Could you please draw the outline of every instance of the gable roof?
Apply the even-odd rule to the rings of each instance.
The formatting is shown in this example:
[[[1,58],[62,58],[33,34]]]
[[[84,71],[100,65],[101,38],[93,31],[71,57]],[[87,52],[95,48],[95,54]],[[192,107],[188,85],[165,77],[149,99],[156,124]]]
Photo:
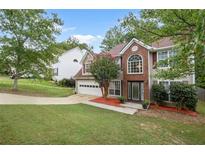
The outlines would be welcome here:
[[[88,51],[86,51],[86,52],[82,58],[80,62],[82,64],[85,59],[87,56],[89,54],[94,57],[95,57],[96,54],[92,52]]]
[[[82,68],[74,75],[73,79],[78,80],[78,79],[81,80],[79,79],[90,80],[94,80],[94,77],[91,75],[82,74]]]
[[[157,49],[158,48],[167,48],[173,46],[174,46],[174,44],[170,37],[165,37],[152,43],[151,46]]]
[[[110,56],[115,57],[119,56],[125,52],[134,42],[146,48],[146,49],[154,51],[160,49],[173,47],[174,45],[173,41],[169,38],[171,37],[167,37],[163,38],[157,41],[153,42],[150,46],[135,38],[134,38],[128,43],[123,43],[119,44],[114,47],[109,51],[108,52],[112,55]]]
[[[148,45],[147,45],[141,41],[135,38],[134,38],[121,50],[120,54],[123,54],[134,42],[145,48],[149,50],[153,48],[152,47]]]
[[[117,45],[108,52],[110,53],[112,57],[116,57],[120,55],[120,51],[125,47],[127,43],[122,43]]]

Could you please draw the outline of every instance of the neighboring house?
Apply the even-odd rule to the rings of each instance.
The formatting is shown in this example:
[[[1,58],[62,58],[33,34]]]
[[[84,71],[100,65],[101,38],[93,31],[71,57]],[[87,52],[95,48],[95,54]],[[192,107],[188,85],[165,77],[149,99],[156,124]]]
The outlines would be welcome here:
[[[62,54],[58,59],[58,61],[57,63],[52,65],[53,69],[53,80],[57,80],[58,81],[64,79],[62,78],[66,78],[68,79],[73,78],[74,75],[81,69],[82,65],[81,66],[80,62],[82,58],[86,52],[86,50],[82,50],[78,47],[71,49]]]
[[[129,43],[124,44],[120,44],[115,47],[108,52],[116,59],[115,60],[119,65],[121,69],[119,77],[111,82],[109,88],[109,96],[117,97],[120,96],[124,96],[126,100],[131,101],[142,101],[150,98],[150,93],[151,87],[153,83],[163,83],[166,89],[172,82],[183,82],[191,84],[195,82],[194,79],[194,75],[188,76],[184,78],[172,81],[170,80],[159,80],[154,78],[153,76],[156,71],[156,64],[158,61],[163,60],[175,54],[175,52],[173,49],[174,46],[172,42],[169,38],[165,38],[154,43],[150,46],[145,44],[137,39],[133,38]],[[95,60],[96,54],[90,53],[92,52],[87,52],[84,56],[81,61],[82,67],[80,71],[76,74],[74,78],[76,81],[76,92],[82,94],[86,94],[100,96],[102,95],[98,83],[96,83],[93,77],[90,72],[90,64]],[[169,65],[165,66],[160,66],[160,69],[166,69]]]

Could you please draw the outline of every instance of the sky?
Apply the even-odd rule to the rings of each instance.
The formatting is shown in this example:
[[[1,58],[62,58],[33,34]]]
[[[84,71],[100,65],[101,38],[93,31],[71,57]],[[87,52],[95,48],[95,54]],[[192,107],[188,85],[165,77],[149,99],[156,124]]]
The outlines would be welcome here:
[[[94,47],[94,52],[100,52],[100,44],[104,37],[107,31],[112,27],[118,24],[118,19],[122,19],[123,17],[127,16],[129,12],[133,12],[137,15],[139,15],[139,10],[121,10],[117,9],[113,10],[87,10],[89,9],[83,10],[77,10],[72,9],[68,10],[48,10],[49,13],[57,13],[60,18],[64,21],[64,24],[62,28],[62,32],[60,36],[57,37],[57,41],[63,41],[69,38],[70,37],[74,37],[78,39],[81,43],[86,43],[89,45]]]

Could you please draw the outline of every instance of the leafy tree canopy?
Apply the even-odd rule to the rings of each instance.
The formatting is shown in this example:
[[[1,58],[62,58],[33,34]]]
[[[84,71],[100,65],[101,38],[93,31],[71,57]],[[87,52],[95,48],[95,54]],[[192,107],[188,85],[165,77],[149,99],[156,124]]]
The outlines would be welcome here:
[[[136,17],[134,13],[129,13],[129,15],[125,17],[121,20],[117,20],[119,21],[119,24],[109,29],[106,34],[100,46],[103,51],[108,51],[117,45],[124,42],[129,42],[132,38],[136,38],[147,43],[154,41],[154,38],[148,37],[144,33],[141,29],[137,28],[139,25],[140,24],[143,28],[145,23],[146,22],[143,22],[139,19]],[[155,28],[157,27],[157,24],[150,24],[150,27]]]
[[[71,37],[69,38],[65,41],[58,44],[62,47],[62,49],[66,50],[64,51],[69,50],[73,48],[78,47],[81,49],[86,49],[88,51],[92,51],[93,49],[93,47],[91,46],[89,46],[85,43],[80,43],[80,41],[78,39]]]
[[[50,66],[58,55],[60,50],[56,50],[58,46],[56,43],[55,39],[58,34],[60,34],[60,27],[63,23],[59,17],[55,14],[48,15],[44,10],[0,10],[0,58],[1,72],[3,68],[11,74],[14,79],[14,84],[13,88],[17,90],[17,79],[24,75],[30,75],[37,76],[45,74]]]
[[[109,82],[112,80],[117,78],[119,73],[119,67],[115,62],[111,55],[107,54],[101,54],[101,55],[97,57],[93,63],[91,65],[91,72],[95,79],[99,84],[100,85],[103,97],[105,97],[106,98],[108,94]]]
[[[205,73],[204,69],[205,67],[205,11],[203,10],[143,10],[141,15],[143,19],[147,24],[143,27],[143,31],[149,33],[155,34],[156,38],[169,37],[174,41],[175,45],[176,43],[175,50],[177,51],[177,55],[169,59],[169,60],[172,65],[173,66],[166,70],[158,70],[157,77],[164,79],[172,79],[179,78],[184,76],[193,74],[193,72],[196,72],[196,77],[197,85],[205,87],[205,81],[204,79]],[[157,29],[153,29],[148,25],[151,23],[158,23],[159,25]]]
[[[150,43],[159,39],[166,37],[170,37],[175,44],[175,50],[177,51],[177,55],[172,57],[167,60],[173,65],[169,69],[163,70],[157,70],[157,74],[156,77],[163,79],[173,79],[182,77],[188,75],[193,74],[193,72],[196,72],[196,81],[199,86],[205,87],[205,39],[205,10],[142,10],[140,14],[140,18],[138,18],[132,13],[122,19],[119,25],[120,29],[124,30],[120,43],[127,37],[130,36],[130,39],[134,37],[145,42],[146,43]],[[115,46],[117,44],[109,42],[110,37],[105,37],[101,45],[108,47],[109,49]],[[111,42],[115,42],[114,39],[118,40],[119,35],[114,35],[111,40]],[[164,61],[165,64],[168,61]]]

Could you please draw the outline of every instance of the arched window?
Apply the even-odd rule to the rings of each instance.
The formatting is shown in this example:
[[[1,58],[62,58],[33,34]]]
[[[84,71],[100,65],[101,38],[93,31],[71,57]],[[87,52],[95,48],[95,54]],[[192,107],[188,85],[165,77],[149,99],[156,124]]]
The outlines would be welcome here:
[[[79,60],[75,59],[72,61],[78,63],[78,61]]]
[[[128,74],[141,74],[143,71],[143,60],[141,56],[139,55],[133,55],[129,57],[128,60]]]

